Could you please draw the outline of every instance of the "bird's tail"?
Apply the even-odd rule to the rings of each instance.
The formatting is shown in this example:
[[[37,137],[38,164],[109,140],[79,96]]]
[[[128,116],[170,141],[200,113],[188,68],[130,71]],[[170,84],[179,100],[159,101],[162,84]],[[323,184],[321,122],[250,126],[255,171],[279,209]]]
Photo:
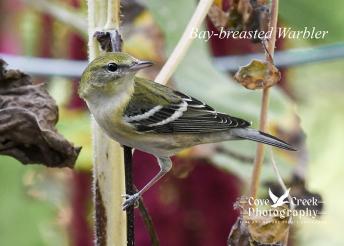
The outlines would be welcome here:
[[[262,143],[266,144],[280,148],[293,151],[296,151],[296,149],[287,143],[273,136],[266,133],[249,128],[237,128],[231,130],[231,134],[234,136],[245,139],[251,140]]]

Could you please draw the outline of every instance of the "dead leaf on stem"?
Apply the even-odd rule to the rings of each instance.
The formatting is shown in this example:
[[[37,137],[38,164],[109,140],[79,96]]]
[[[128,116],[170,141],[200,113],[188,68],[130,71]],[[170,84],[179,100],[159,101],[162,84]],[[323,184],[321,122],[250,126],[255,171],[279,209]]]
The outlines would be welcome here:
[[[222,1],[214,3],[211,7],[208,14],[209,18],[215,27],[219,30],[253,31],[261,31],[268,32],[270,14],[269,9],[266,4],[266,1],[239,0],[231,0],[229,10],[224,10]],[[254,42],[262,41],[257,37],[253,38]]]
[[[0,154],[12,156],[20,161],[24,164],[42,164],[51,167],[73,167],[77,158],[81,148],[75,147],[56,131],[55,126],[58,120],[58,109],[54,101],[46,91],[43,84],[34,85],[29,76],[17,70],[5,70],[6,63],[0,59]]]
[[[271,63],[259,60],[253,59],[248,65],[241,67],[238,71],[234,76],[235,80],[248,89],[252,90],[266,88],[270,87],[276,84],[280,79],[281,75],[278,69]]]
[[[218,30],[221,30],[221,28],[226,28],[228,25],[229,17],[229,13],[224,11],[219,7],[215,4],[213,4],[210,8],[208,14],[209,19]]]

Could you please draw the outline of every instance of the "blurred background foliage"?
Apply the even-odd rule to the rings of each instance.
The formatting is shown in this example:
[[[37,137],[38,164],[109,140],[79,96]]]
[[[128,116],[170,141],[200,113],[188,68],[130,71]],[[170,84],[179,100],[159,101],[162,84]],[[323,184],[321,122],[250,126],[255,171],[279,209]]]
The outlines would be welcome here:
[[[91,231],[74,230],[83,222],[89,222],[91,216],[90,183],[91,156],[89,116],[82,102],[76,96],[77,79],[72,79],[55,76],[50,78],[36,77],[39,82],[46,81],[50,92],[60,106],[60,120],[57,128],[68,139],[83,148],[76,167],[79,171],[74,174],[69,170],[52,170],[37,166],[23,166],[8,157],[0,156],[0,245],[91,245],[90,238],[76,239],[82,233],[87,234]],[[344,200],[340,197],[344,183],[342,176],[344,169],[340,156],[343,146],[344,131],[343,98],[344,59],[291,67],[282,71],[283,78],[280,86],[273,88],[271,95],[269,117],[270,122],[269,129],[274,134],[284,135],[302,129],[307,137],[306,141],[308,161],[305,176],[308,189],[321,194],[325,202],[324,214],[318,223],[298,224],[294,236],[297,245],[344,245],[341,229],[341,225],[344,218]],[[37,4],[47,2],[75,14],[81,24],[86,23],[86,1],[71,0],[55,1],[38,1],[2,0],[0,4],[0,53],[82,60],[86,59],[85,31],[79,29],[51,16],[46,8],[37,8]],[[212,63],[214,46],[224,45],[214,40],[209,43],[196,39],[183,61],[179,66],[170,85],[207,102],[220,111],[247,119],[257,126],[260,107],[260,91],[247,91],[235,83],[230,75],[220,72]],[[151,0],[142,2],[145,8],[129,6],[122,11],[130,17],[124,21],[122,30],[125,42],[124,50],[143,59],[153,60],[156,64],[155,68],[140,75],[153,78],[178,41],[194,9],[196,2],[179,0],[171,1]],[[328,37],[320,40],[279,40],[277,49],[308,47],[343,42],[344,30],[341,26],[344,18],[342,12],[344,2],[337,0],[315,2],[310,0],[294,1],[280,1],[280,24],[300,29],[306,26],[329,31]],[[207,161],[215,166],[232,174],[228,179],[239,179],[237,192],[244,193],[251,174],[252,166],[250,162],[244,162],[231,154],[252,158],[255,152],[255,144],[247,142],[221,143],[221,153],[209,146],[183,151],[177,159],[187,162],[206,157]],[[287,181],[290,178],[296,165],[300,162],[300,156],[288,154],[274,150],[280,170]],[[227,43],[227,51],[223,55],[262,52],[261,47],[240,41]],[[269,164],[269,153],[263,171],[263,181],[275,181],[275,177]],[[84,219],[76,218],[73,213],[79,208],[81,199]],[[208,22],[207,28],[212,28]]]

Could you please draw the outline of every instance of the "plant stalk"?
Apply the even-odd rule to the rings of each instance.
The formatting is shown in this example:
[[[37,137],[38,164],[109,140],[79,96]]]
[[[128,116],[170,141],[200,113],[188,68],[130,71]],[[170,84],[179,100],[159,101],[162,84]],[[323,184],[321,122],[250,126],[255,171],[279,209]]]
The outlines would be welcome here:
[[[92,119],[92,132],[93,138],[92,140],[94,161],[93,174],[94,180],[93,184],[94,190],[95,218],[95,244],[98,246],[127,245],[127,221],[126,214],[122,209],[122,199],[121,195],[125,193],[125,180],[124,157],[123,150],[119,144],[106,136],[98,125],[94,119]],[[93,36],[96,30],[106,30],[107,20],[118,21],[119,19],[112,16],[104,17],[106,13],[119,16],[119,12],[113,11],[106,11],[109,4],[102,0],[88,0],[88,25],[89,47],[89,61],[91,61],[101,53],[97,41]],[[119,26],[119,23],[113,23],[113,26]],[[111,2],[119,2],[119,0],[108,1]]]
[[[264,144],[258,143],[256,152],[256,156],[254,161],[254,165],[251,184],[250,191],[250,196],[256,199],[258,188],[259,188],[261,171],[264,157]],[[272,34],[271,39],[268,40],[267,44],[267,48],[265,54],[267,61],[273,63],[272,58],[273,60],[276,39],[276,35],[278,14],[278,10],[279,0],[271,0],[271,14],[270,27],[272,27]],[[266,132],[267,128],[267,119],[269,103],[269,96],[270,88],[265,88],[263,89],[261,105],[259,130],[265,132]]]
[[[200,0],[196,9],[185,30],[173,51],[156,78],[155,77],[155,82],[163,84],[166,84],[171,77],[174,72],[181,61],[184,57],[193,40],[195,40],[191,36],[192,31],[196,28],[200,27],[208,12],[214,0]]]

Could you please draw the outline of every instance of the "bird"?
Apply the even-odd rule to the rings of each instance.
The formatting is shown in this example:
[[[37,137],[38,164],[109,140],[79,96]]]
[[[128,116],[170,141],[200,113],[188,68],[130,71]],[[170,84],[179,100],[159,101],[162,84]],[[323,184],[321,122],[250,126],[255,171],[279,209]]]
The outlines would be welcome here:
[[[184,149],[195,145],[233,140],[246,139],[293,151],[297,150],[287,143],[269,134],[253,129],[248,121],[219,112],[210,106],[195,98],[173,89],[150,80],[135,76],[139,70],[152,66],[152,62],[138,59],[125,52],[109,52],[99,56],[90,62],[82,74],[79,85],[78,92],[79,96],[84,99],[96,122],[108,136],[123,145],[149,153],[156,157],[160,168],[159,172],[138,192],[124,195],[123,210],[137,203],[143,194],[169,171],[172,167],[171,157]]]

